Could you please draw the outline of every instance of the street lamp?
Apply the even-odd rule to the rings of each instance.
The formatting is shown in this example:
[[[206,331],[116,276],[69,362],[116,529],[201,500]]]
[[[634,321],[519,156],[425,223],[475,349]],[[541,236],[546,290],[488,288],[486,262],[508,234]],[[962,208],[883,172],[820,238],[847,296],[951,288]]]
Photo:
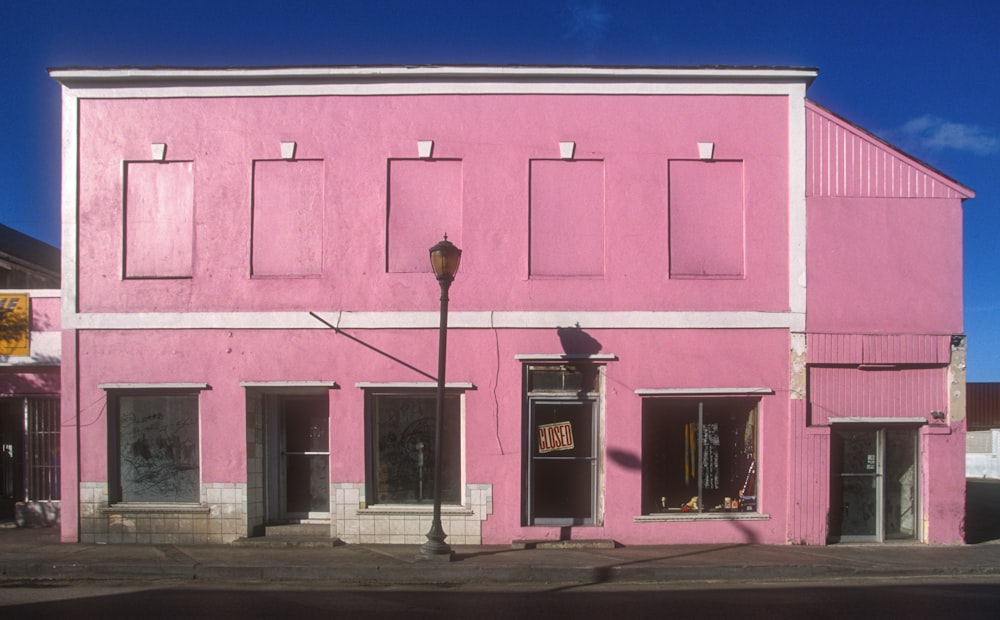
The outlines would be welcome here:
[[[431,247],[429,251],[432,268],[441,290],[438,364],[434,448],[433,493],[434,500],[432,525],[426,536],[427,540],[421,547],[420,552],[422,556],[439,557],[451,557],[452,549],[445,541],[446,535],[441,524],[441,445],[445,382],[448,300],[448,291],[459,268],[462,251],[449,241],[446,234],[443,240]]]

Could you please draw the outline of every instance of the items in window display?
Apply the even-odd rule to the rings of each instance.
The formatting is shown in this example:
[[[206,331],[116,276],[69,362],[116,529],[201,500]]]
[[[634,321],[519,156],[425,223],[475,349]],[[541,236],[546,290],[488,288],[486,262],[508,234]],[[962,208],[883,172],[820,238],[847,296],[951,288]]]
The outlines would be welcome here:
[[[644,514],[679,512],[756,512],[756,401],[749,399],[709,399],[700,402],[693,399],[677,398],[673,399],[647,399],[643,407],[643,510]]]

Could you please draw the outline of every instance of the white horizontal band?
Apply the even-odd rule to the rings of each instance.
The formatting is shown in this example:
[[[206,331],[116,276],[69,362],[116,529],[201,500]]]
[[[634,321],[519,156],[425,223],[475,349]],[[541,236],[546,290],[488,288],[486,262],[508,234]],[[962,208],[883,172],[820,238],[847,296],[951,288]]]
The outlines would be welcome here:
[[[62,328],[84,330],[208,329],[374,329],[437,329],[441,315],[437,312],[318,312],[313,316],[307,312],[182,312],[178,313],[88,313],[64,315]],[[610,312],[474,312],[450,312],[448,319],[449,327],[455,329],[555,329],[559,327],[576,326],[582,329],[777,329],[804,330],[804,316],[798,313],[786,312],[660,312],[634,311]]]

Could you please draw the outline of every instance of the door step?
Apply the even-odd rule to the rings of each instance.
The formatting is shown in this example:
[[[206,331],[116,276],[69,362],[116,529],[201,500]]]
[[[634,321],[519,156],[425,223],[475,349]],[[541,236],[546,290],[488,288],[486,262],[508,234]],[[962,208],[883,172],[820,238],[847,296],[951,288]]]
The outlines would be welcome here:
[[[270,525],[265,526],[265,537],[324,537],[329,538],[331,525],[328,523],[290,523],[292,524]]]
[[[329,548],[343,543],[338,539],[330,537],[330,523],[297,523],[295,524],[269,525],[265,527],[264,536],[237,539],[230,544],[237,546],[246,546],[260,548]]]
[[[552,540],[539,539],[535,540],[513,540],[510,546],[515,549],[614,549],[619,545],[613,540],[604,539],[598,540]]]

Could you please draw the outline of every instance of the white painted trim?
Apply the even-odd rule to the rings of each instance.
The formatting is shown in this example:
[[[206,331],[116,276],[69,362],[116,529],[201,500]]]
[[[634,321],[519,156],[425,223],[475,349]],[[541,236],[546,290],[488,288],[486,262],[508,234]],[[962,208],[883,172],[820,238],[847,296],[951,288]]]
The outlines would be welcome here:
[[[13,294],[27,294],[29,298],[33,299],[38,298],[58,298],[61,293],[60,289],[30,289],[0,288],[0,295]]]
[[[705,68],[699,67],[651,67],[547,66],[510,65],[423,65],[331,66],[232,68],[180,68],[164,67],[152,68],[134,67],[112,68],[53,68],[49,75],[58,81],[88,80],[105,81],[113,79],[177,80],[194,78],[200,81],[225,80],[245,81],[250,78],[268,81],[278,78],[312,79],[379,78],[387,81],[402,78],[411,79],[415,76],[436,77],[447,75],[485,79],[489,77],[502,76],[509,79],[546,77],[563,78],[573,76],[614,78],[623,76],[646,79],[710,78],[720,80],[737,78],[744,79],[788,80],[809,81],[817,75],[817,70],[801,67],[774,67],[752,68],[730,67]]]
[[[355,387],[362,389],[433,389],[437,387],[437,382],[428,381],[426,382],[359,382],[355,383]],[[470,382],[446,382],[445,388],[452,390],[476,390],[475,385]]]
[[[316,387],[334,389],[339,387],[335,381],[240,381],[239,386],[247,388],[287,388],[310,387]]]
[[[622,94],[655,95],[669,94],[732,95],[736,94],[789,96],[793,91],[802,90],[818,75],[816,70],[789,68],[758,69],[742,68],[539,67],[483,66],[441,67],[384,66],[380,67],[323,67],[188,69],[166,68],[52,69],[49,75],[80,98],[258,97],[267,96],[482,94]]]
[[[518,361],[535,362],[555,362],[578,361],[618,361],[618,356],[614,354],[598,354],[588,355],[564,354],[518,354],[513,357]]]
[[[561,94],[580,95],[716,95],[789,96],[789,84],[782,83],[730,82],[716,82],[696,80],[689,82],[597,82],[507,83],[490,81],[473,83],[466,82],[392,83],[366,82],[342,84],[258,84],[237,86],[197,84],[178,86],[150,87],[147,82],[140,82],[141,86],[130,86],[75,88],[73,93],[82,99],[95,98],[109,99],[138,98],[153,99],[170,98],[231,97],[363,96],[448,95],[454,94],[475,95]]]
[[[734,395],[772,395],[775,393],[773,389],[765,387],[709,387],[707,388],[644,388],[636,389],[635,393],[640,396],[654,397],[657,396],[711,396]]]
[[[163,383],[100,383],[97,387],[104,390],[127,389],[172,389],[203,390],[211,388],[208,383],[165,382]]]
[[[396,66],[245,68],[162,68],[55,69],[48,72],[52,78],[85,96],[119,97],[234,96],[309,94],[355,94],[563,92],[659,92],[666,88],[673,92],[740,92],[761,94],[799,84],[807,85],[817,76],[817,70],[805,68],[747,68],[729,67],[707,68],[650,67],[495,66]]]
[[[79,116],[78,99],[65,85],[62,89],[62,138],[61,184],[62,188],[61,201],[62,233],[61,251],[62,265],[61,281],[62,291],[61,316],[64,324],[77,312],[77,262],[78,246],[77,242],[78,152],[78,122]]]
[[[927,424],[927,419],[920,417],[898,417],[878,418],[856,417],[839,417],[837,418],[828,418],[828,422],[832,425],[847,424],[887,425],[900,424]]]
[[[789,201],[789,307],[792,312],[802,314],[803,323],[793,331],[806,331],[804,318],[807,306],[807,268],[806,259],[807,227],[805,187],[807,170],[806,115],[805,97],[806,85],[802,84],[791,90],[788,98],[789,110],[789,193],[788,197]]]
[[[316,312],[325,323],[304,312],[201,312],[131,313],[65,313],[62,318],[63,328],[83,330],[220,329],[330,329],[329,324],[343,330],[360,329],[439,329],[439,312]],[[576,312],[572,311],[552,312],[513,311],[507,312],[474,311],[449,313],[449,327],[455,329],[552,329],[574,325],[584,329],[788,329],[802,332],[804,317],[795,313],[781,312],[660,312],[646,311]]]

